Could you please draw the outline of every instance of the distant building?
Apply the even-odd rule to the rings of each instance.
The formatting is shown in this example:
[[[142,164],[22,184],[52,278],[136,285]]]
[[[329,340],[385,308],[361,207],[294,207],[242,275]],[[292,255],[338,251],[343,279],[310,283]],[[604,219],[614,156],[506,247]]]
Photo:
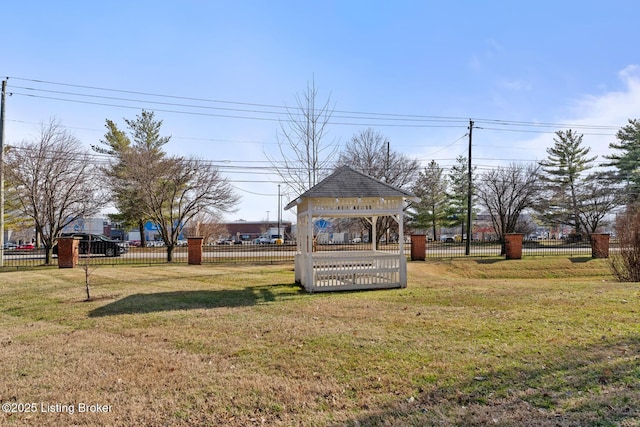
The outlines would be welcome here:
[[[229,237],[236,238],[243,241],[250,241],[260,237],[270,229],[273,228],[277,229],[278,225],[278,221],[237,221],[233,222],[228,222],[223,224],[227,230]],[[289,221],[281,221],[280,226],[284,229],[285,235],[285,240],[293,240],[292,231],[292,223]]]
[[[79,218],[65,226],[62,231],[64,233],[72,233],[76,232],[78,233],[101,234],[110,237],[112,225],[106,218],[98,217],[89,217],[87,218]]]

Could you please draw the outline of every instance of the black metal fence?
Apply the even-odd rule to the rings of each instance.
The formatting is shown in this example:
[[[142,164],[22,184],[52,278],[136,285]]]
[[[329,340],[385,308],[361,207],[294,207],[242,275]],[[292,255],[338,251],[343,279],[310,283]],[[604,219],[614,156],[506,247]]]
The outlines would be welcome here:
[[[293,262],[296,250],[296,244],[290,244],[274,245],[243,244],[239,245],[219,245],[203,246],[202,263],[270,263]],[[129,247],[122,253],[115,254],[93,253],[84,253],[80,251],[78,266],[89,265],[149,265],[166,264],[168,260],[167,248],[162,246],[154,247]],[[26,249],[8,249],[3,251],[3,270],[12,270],[46,265],[46,253],[44,249],[36,248]],[[184,246],[176,246],[172,252],[172,262],[187,264],[188,260],[188,248]],[[49,265],[57,266],[58,262],[57,254],[52,254]]]
[[[523,256],[572,256],[591,255],[592,251],[590,241],[587,239],[581,242],[568,242],[564,240],[556,239],[551,240],[523,240]],[[426,242],[426,258],[450,258],[463,257],[467,256],[466,251],[466,242],[433,242]],[[504,254],[502,242],[497,241],[491,242],[482,242],[474,241],[470,243],[469,256],[474,257],[496,257]],[[610,248],[615,247],[617,243],[610,240]]]
[[[202,263],[247,263],[262,264],[293,262],[296,251],[296,243],[288,243],[279,245],[243,243],[245,244],[203,246]],[[106,254],[80,254],[78,265],[155,265],[167,263],[167,247],[128,247],[124,253],[113,256]],[[523,257],[530,256],[591,256],[591,246],[588,240],[581,242],[569,242],[562,240],[524,240],[523,245]],[[44,266],[46,258],[44,249],[23,248],[25,249],[6,249],[2,251],[3,261],[3,270],[11,270]],[[467,257],[465,242],[432,242],[426,242],[426,259]],[[502,244],[498,242],[471,242],[469,257],[499,257],[502,253]],[[319,244],[314,247],[316,251],[340,251],[371,250],[371,243],[361,243],[359,244]],[[186,263],[188,259],[188,250],[186,246],[178,246],[173,249],[172,263]],[[377,246],[377,250],[394,252],[398,252],[398,243],[382,243]],[[404,244],[405,253],[409,259],[411,252],[411,243]],[[52,255],[49,265],[57,266],[57,255]],[[610,250],[615,251],[617,247],[617,241],[610,240]]]

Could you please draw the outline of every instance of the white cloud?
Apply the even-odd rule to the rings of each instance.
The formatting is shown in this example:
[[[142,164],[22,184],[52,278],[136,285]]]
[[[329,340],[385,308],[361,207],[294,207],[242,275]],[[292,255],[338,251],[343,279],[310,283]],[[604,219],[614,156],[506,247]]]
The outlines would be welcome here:
[[[499,81],[498,86],[511,91],[532,91],[532,84],[522,80],[504,80],[500,82]]]
[[[573,126],[575,130],[584,134],[583,145],[591,147],[591,153],[600,156],[601,161],[603,155],[612,154],[608,144],[615,141],[615,133],[631,119],[640,117],[640,67],[636,65],[629,65],[617,74],[622,85],[622,89],[605,92],[595,95],[591,94],[583,96],[573,102],[569,102],[566,116],[553,119],[554,123],[564,124],[568,126],[556,130],[568,129]],[[542,159],[546,157],[546,148],[553,145],[553,134],[540,134],[539,136],[521,141],[516,145],[529,147],[531,159]],[[590,129],[580,129],[581,125],[591,127]],[[595,127],[603,127],[599,129]]]

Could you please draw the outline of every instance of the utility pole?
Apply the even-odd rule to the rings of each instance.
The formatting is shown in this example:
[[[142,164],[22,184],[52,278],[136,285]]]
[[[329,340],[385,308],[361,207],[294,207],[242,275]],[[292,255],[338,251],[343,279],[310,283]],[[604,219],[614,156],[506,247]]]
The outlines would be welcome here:
[[[280,184],[278,184],[278,205],[277,203],[278,209],[278,239],[282,239],[282,243],[284,243],[284,233],[282,233],[282,237],[280,237],[281,235],[281,201],[280,188]]]
[[[465,253],[467,256],[470,255],[470,247],[472,232],[472,165],[472,134],[474,122],[471,120],[469,120],[469,132],[468,155],[468,190],[467,199],[468,197],[467,206],[467,236],[465,249]]]
[[[4,174],[5,170],[4,163],[4,134],[5,112],[6,82],[7,83],[6,79],[2,81],[1,91],[0,112],[0,267],[4,267],[4,233],[5,229],[4,212],[4,203],[5,199],[4,188]]]
[[[386,164],[386,176],[385,182],[388,182],[391,174],[390,173],[390,143],[391,142],[387,141]]]

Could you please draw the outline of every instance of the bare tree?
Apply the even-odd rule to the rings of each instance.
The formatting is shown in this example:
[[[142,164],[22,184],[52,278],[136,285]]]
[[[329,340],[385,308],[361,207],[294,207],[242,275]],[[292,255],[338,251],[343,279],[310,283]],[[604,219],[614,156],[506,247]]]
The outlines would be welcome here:
[[[603,173],[592,174],[585,179],[582,185],[576,190],[577,198],[577,214],[583,227],[585,232],[589,234],[596,233],[601,226],[605,225],[605,218],[616,208],[624,204],[626,196],[622,191],[620,183],[607,172]]]
[[[120,178],[123,182],[116,183],[119,188],[139,188],[140,210],[156,224],[167,248],[167,261],[171,263],[173,251],[184,226],[197,215],[206,212],[211,214],[232,211],[239,199],[226,179],[222,177],[218,169],[207,163],[193,158],[167,157],[150,163],[148,156],[155,155],[147,150],[133,148],[122,155],[123,165],[128,172]]]
[[[340,154],[334,167],[337,168],[346,165],[386,183],[402,189],[408,190],[412,188],[419,173],[420,165],[417,159],[413,159],[401,153],[391,149],[390,143],[384,135],[374,129],[368,128],[354,135]],[[376,227],[377,232],[376,241],[380,241],[382,237],[390,231],[392,227],[396,227],[397,223],[389,217],[379,217]]]
[[[619,241],[619,252],[609,258],[609,266],[614,276],[621,282],[640,282],[640,211],[632,207],[628,207],[627,210],[619,215],[616,220],[615,228]]]
[[[287,190],[297,195],[314,186],[320,179],[321,171],[329,168],[337,151],[337,145],[325,141],[328,131],[328,125],[333,112],[330,97],[321,105],[318,101],[318,88],[312,79],[302,95],[295,94],[296,107],[286,107],[286,118],[280,121],[280,127],[277,137],[279,152],[279,160],[266,153],[267,157],[285,185]]]
[[[216,240],[219,237],[228,235],[228,231],[226,227],[222,222],[219,216],[220,215],[202,212],[193,217],[186,225],[184,228],[184,234],[190,237],[202,237],[204,243],[209,243]]]
[[[64,227],[79,218],[95,214],[104,204],[105,198],[102,193],[101,186],[93,169],[93,163],[77,138],[62,127],[57,121],[52,119],[46,124],[41,124],[38,136],[32,141],[26,141],[9,149],[6,158],[8,182],[15,187],[11,190],[18,201],[20,212],[34,221],[37,236],[41,239],[46,251],[45,263],[50,264],[52,256],[52,249]]]
[[[396,187],[404,189],[410,189],[418,176],[420,165],[417,159],[410,158],[404,154],[391,149],[391,145],[388,139],[381,133],[371,128],[367,128],[352,136],[346,146],[340,153],[335,168],[347,165],[366,174]]]
[[[519,229],[523,224],[521,216],[524,211],[532,207],[538,190],[539,171],[540,165],[532,165],[512,164],[506,167],[500,167],[486,172],[479,177],[477,188],[477,193],[479,201],[488,211],[495,231],[499,239],[503,242],[506,234],[525,231]],[[504,253],[504,244],[501,252]]]

